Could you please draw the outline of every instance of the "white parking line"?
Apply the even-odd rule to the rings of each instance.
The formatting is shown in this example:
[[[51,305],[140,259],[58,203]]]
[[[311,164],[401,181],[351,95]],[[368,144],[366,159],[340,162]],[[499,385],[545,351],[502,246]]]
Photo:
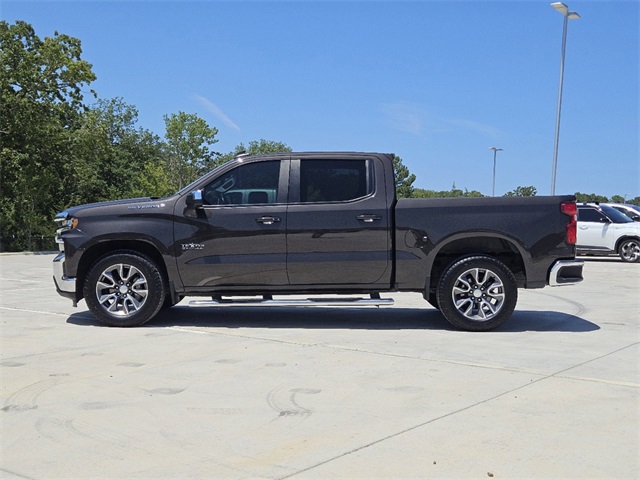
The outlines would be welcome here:
[[[10,307],[0,306],[0,310],[19,311],[17,312],[33,313],[49,315],[54,315],[58,316],[69,317],[71,314],[60,313],[56,312],[43,311],[39,310],[26,309]]]

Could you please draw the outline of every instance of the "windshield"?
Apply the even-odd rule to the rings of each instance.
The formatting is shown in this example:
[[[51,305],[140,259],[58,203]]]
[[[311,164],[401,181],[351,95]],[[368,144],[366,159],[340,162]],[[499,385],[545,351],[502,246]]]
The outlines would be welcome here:
[[[632,219],[634,219],[634,217],[640,216],[640,207],[629,205],[625,205],[624,207],[620,206],[616,206],[612,207],[615,208],[627,216]]]
[[[630,209],[634,211],[636,213],[640,214],[640,206],[633,205],[629,204],[626,204],[625,206]]]
[[[605,214],[615,223],[629,223],[634,221],[624,214],[612,207],[604,205],[599,206]]]

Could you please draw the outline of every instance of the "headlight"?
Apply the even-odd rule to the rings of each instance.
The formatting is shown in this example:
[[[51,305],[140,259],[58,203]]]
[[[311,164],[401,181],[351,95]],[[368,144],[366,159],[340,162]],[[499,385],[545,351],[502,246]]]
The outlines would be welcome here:
[[[57,214],[54,221],[60,225],[56,230],[55,240],[59,247],[59,251],[64,251],[63,239],[61,237],[64,232],[71,230],[76,228],[78,224],[78,219],[74,217],[69,217],[67,212],[62,212]]]

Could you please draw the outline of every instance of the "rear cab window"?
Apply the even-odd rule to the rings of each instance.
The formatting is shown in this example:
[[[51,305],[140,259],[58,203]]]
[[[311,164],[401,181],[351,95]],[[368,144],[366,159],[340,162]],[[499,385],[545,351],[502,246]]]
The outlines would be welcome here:
[[[356,200],[373,194],[374,190],[373,165],[369,159],[347,160],[332,159],[328,160],[302,159],[300,165],[300,179],[299,202],[304,203],[317,203],[346,202]]]

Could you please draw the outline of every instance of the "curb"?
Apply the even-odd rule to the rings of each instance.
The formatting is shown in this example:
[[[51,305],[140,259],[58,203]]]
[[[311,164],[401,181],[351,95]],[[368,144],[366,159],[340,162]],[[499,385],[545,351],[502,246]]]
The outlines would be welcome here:
[[[51,255],[59,253],[58,251],[40,251],[36,252],[0,252],[0,256],[7,256],[26,255]]]

